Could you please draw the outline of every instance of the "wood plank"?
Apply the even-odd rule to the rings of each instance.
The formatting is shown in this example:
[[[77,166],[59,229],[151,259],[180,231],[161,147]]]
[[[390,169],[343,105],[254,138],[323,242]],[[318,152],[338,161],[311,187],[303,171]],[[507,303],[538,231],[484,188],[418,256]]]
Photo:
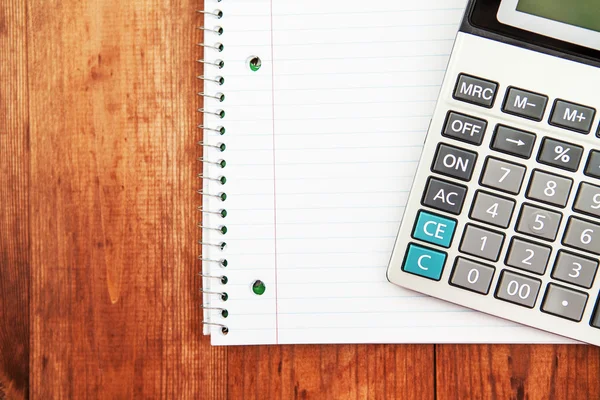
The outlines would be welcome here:
[[[31,393],[34,398],[48,399],[73,398],[214,398],[224,391],[218,387],[226,370],[224,350],[209,348],[208,341],[201,338],[200,287],[196,220],[197,158],[196,71],[195,0],[135,0],[129,1],[29,0],[28,28],[29,85],[31,96],[31,208],[32,318]]]
[[[434,361],[433,346],[429,345],[293,345],[291,346],[262,346],[229,348],[228,357],[228,394],[230,398],[240,399],[339,398],[374,399],[386,398],[409,399],[434,399]]]
[[[0,4],[0,218],[0,398],[23,399],[28,397],[29,373],[29,300],[30,272],[28,218],[29,119],[28,112],[26,18],[26,6],[20,0],[4,0]]]
[[[600,392],[600,348],[586,345],[436,345],[437,398],[441,400],[452,399],[488,398],[493,399],[597,399]]]

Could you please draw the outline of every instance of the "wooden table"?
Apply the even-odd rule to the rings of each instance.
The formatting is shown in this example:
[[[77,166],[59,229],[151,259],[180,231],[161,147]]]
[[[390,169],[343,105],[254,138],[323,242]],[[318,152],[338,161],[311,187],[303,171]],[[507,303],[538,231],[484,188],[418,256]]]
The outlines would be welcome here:
[[[202,337],[197,254],[199,250],[195,191],[199,186],[197,109],[199,43],[201,32],[196,29],[198,0],[1,0],[0,15],[0,399],[121,398],[234,399],[319,398],[558,399],[600,398],[600,349],[586,346],[396,345],[289,346],[214,348]]]

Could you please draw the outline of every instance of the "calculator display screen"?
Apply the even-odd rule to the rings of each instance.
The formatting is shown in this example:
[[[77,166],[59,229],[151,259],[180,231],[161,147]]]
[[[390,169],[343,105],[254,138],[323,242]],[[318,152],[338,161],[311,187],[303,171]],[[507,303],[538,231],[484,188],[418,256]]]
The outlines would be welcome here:
[[[549,37],[600,51],[600,5],[598,0],[502,0],[498,12],[498,22]]]
[[[563,23],[595,31],[600,32],[600,5],[597,0],[519,0],[516,9],[517,11]]]

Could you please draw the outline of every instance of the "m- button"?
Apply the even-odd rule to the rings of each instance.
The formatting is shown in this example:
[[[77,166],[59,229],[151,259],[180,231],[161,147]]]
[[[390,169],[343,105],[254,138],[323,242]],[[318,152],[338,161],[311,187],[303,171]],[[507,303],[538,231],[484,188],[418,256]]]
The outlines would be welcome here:
[[[543,95],[515,88],[509,88],[502,108],[503,112],[510,114],[537,121],[541,121],[544,115],[548,99],[548,97]]]
[[[495,100],[498,87],[498,84],[493,82],[460,73],[454,93],[454,99],[488,108],[492,108]]]

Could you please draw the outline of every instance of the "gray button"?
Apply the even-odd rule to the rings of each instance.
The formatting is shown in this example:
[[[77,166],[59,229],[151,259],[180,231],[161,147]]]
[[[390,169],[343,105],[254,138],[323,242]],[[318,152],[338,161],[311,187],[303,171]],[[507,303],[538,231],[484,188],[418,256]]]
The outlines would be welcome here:
[[[579,189],[574,205],[574,209],[580,212],[598,217],[600,217],[600,187],[584,182],[582,182]]]
[[[598,255],[600,255],[600,225],[573,217],[572,216],[569,220],[563,242],[566,245]]]
[[[484,229],[471,225],[467,225],[463,237],[460,248],[461,252],[488,260],[493,261],[497,261],[504,241],[504,237],[502,234]]]
[[[532,133],[501,125],[498,125],[495,132],[492,142],[491,147],[494,150],[524,158],[530,158],[536,139],[536,135]]]
[[[477,157],[476,153],[467,151],[462,149],[444,144],[440,144],[433,164],[432,170],[441,174],[457,178],[462,180],[469,181],[471,178]]]
[[[594,119],[596,111],[595,109],[581,105],[560,100],[556,100],[549,123],[553,125],[572,130],[586,134],[590,132]]]
[[[520,239],[521,238],[513,238],[506,261],[506,264],[513,267],[542,275],[544,274],[551,254],[551,248]]]
[[[584,293],[553,284],[549,284],[545,295],[541,309],[547,313],[578,322],[580,322],[587,302],[588,294]]]
[[[496,96],[496,92],[498,88],[498,84],[482,79],[462,74],[460,74],[458,80],[454,93],[454,99],[463,101],[488,108],[492,108]]]
[[[592,150],[590,153],[586,167],[585,174],[592,177],[600,179],[600,151]]]
[[[475,220],[488,223],[499,227],[508,228],[513,212],[515,206],[515,202],[511,200],[496,196],[483,192],[477,192],[471,212],[470,217]]]
[[[590,320],[590,325],[597,328],[600,328],[600,299],[599,299],[593,316],[591,322]]]
[[[562,217],[560,213],[524,204],[521,210],[516,230],[522,233],[552,241],[556,238]]]
[[[548,97],[543,95],[538,94],[515,88],[510,88],[507,93],[507,95],[502,110],[507,113],[538,121],[542,120],[544,115],[548,99]]]
[[[590,289],[595,277],[598,266],[598,261],[566,252],[561,250],[558,254],[552,274],[552,278]]]
[[[443,133],[443,136],[454,138],[459,140],[478,145],[482,143],[485,131],[487,126],[487,121],[451,111],[448,115]]]
[[[564,177],[536,170],[533,173],[527,193],[527,197],[533,199],[543,202],[562,207],[566,206],[571,190],[572,184],[572,180]]]
[[[459,257],[458,256],[450,281],[450,283],[456,286],[479,293],[484,294],[488,293],[495,272],[495,268],[490,266],[479,263]]]
[[[496,293],[496,297],[509,302],[531,308],[534,307],[541,284],[539,280],[535,279],[519,274],[504,270],[501,275]]]
[[[577,171],[583,154],[583,148],[572,144],[552,139],[545,138],[542,143],[541,150],[538,159],[539,162],[559,168],[571,171]]]
[[[514,164],[489,157],[487,160],[481,181],[481,185],[508,192],[514,194],[518,194],[521,188],[526,168],[520,165]]]
[[[423,204],[434,209],[445,211],[457,215],[461,213],[467,191],[466,187],[452,183],[447,182],[436,178],[430,178],[423,199]]]

